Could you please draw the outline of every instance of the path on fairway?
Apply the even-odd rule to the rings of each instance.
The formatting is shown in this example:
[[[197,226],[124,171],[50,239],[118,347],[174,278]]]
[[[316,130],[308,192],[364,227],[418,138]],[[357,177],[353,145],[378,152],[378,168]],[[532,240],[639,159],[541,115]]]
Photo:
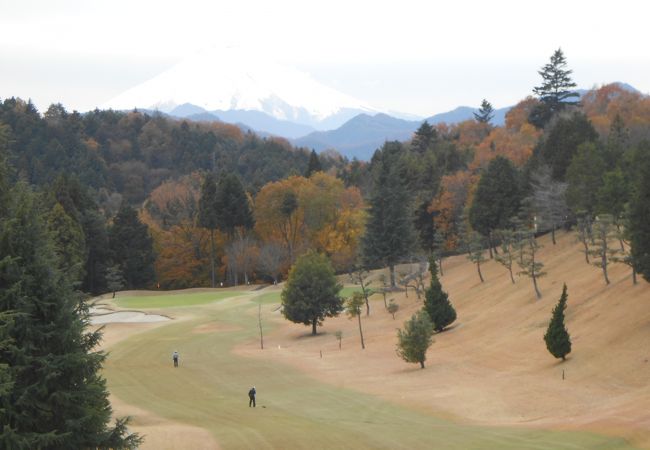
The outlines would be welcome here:
[[[373,396],[319,382],[295,369],[272,360],[244,357],[233,354],[232,348],[243,341],[258,339],[256,293],[237,292],[237,297],[223,298],[216,302],[176,308],[167,306],[164,314],[183,318],[152,327],[111,346],[105,369],[109,390],[122,403],[134,406],[172,425],[184,426],[208,431],[224,449],[234,448],[277,449],[363,448],[510,449],[632,449],[622,440],[585,433],[541,431],[518,428],[483,427],[459,425],[438,419],[426,411],[399,406]],[[258,392],[258,408],[248,408],[247,391],[254,384]],[[179,369],[172,368],[171,354],[175,349],[182,355]],[[271,314],[278,304],[263,301],[263,314]],[[136,412],[132,425],[137,431],[141,419]],[[120,414],[119,404],[115,411]]]

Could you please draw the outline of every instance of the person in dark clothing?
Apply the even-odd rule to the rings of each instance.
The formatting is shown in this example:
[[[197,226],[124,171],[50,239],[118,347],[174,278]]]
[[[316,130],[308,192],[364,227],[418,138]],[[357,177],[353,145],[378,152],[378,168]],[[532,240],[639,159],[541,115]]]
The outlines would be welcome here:
[[[179,359],[179,353],[176,351],[174,351],[172,355],[172,356],[174,367],[178,367]]]
[[[251,404],[254,408],[256,405],[256,400],[255,398],[256,394],[256,390],[254,386],[249,390],[248,394],[249,398],[249,407],[251,407]]]

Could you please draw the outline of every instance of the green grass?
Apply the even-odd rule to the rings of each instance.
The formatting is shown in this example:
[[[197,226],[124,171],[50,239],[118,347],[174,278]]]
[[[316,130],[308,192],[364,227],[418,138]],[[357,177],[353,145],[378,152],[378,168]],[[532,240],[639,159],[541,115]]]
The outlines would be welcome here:
[[[217,292],[203,292],[183,294],[165,294],[146,296],[138,296],[116,297],[115,302],[122,308],[135,309],[181,307],[186,306],[204,305],[239,295],[248,295],[247,293],[232,291],[219,291]]]
[[[289,449],[367,448],[380,449],[517,449],[584,449],[621,450],[631,448],[622,440],[586,433],[558,432],[509,428],[466,426],[442,420],[420,410],[405,408],[356,391],[320,383],[290,367],[262,359],[240,357],[232,354],[231,347],[244,340],[257,339],[257,319],[250,309],[256,306],[251,302],[229,302],[196,308],[201,317],[190,321],[174,322],[123,341],[111,349],[105,368],[110,391],[123,400],[168,419],[204,428],[213,434],[222,448]],[[238,331],[203,333],[192,332],[196,327],[210,323],[234,324]],[[258,408],[248,408],[247,391],[254,384],[258,392]],[[172,368],[171,353],[176,349],[181,353],[181,363],[178,369]]]
[[[262,294],[256,297],[254,301],[257,303],[267,304],[280,303],[281,301],[281,292],[279,291]],[[354,292],[362,290],[357,287],[345,287],[341,290],[340,294],[343,298],[350,296]]]

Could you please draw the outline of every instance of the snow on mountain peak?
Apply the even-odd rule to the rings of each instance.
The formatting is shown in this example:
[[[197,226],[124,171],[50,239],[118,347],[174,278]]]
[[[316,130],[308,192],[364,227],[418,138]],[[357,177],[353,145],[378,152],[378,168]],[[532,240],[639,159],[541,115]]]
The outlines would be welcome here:
[[[106,103],[103,107],[124,110],[138,108],[156,109],[167,112],[180,105],[188,103],[201,107],[207,111],[222,110],[255,110],[264,112],[278,119],[300,122],[319,122],[345,109],[378,112],[365,103],[317,82],[307,74],[295,69],[277,64],[262,56],[235,49],[213,50],[192,56],[153,78],[128,90]]]

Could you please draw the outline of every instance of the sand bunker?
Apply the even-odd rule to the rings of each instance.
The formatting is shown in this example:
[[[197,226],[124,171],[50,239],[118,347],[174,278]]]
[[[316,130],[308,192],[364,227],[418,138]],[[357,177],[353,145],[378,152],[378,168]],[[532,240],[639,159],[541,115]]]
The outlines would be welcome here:
[[[144,323],[161,322],[171,320],[169,317],[153,314],[148,314],[138,311],[120,311],[118,312],[112,312],[103,314],[93,315],[91,318],[91,323],[94,324],[121,323]]]

